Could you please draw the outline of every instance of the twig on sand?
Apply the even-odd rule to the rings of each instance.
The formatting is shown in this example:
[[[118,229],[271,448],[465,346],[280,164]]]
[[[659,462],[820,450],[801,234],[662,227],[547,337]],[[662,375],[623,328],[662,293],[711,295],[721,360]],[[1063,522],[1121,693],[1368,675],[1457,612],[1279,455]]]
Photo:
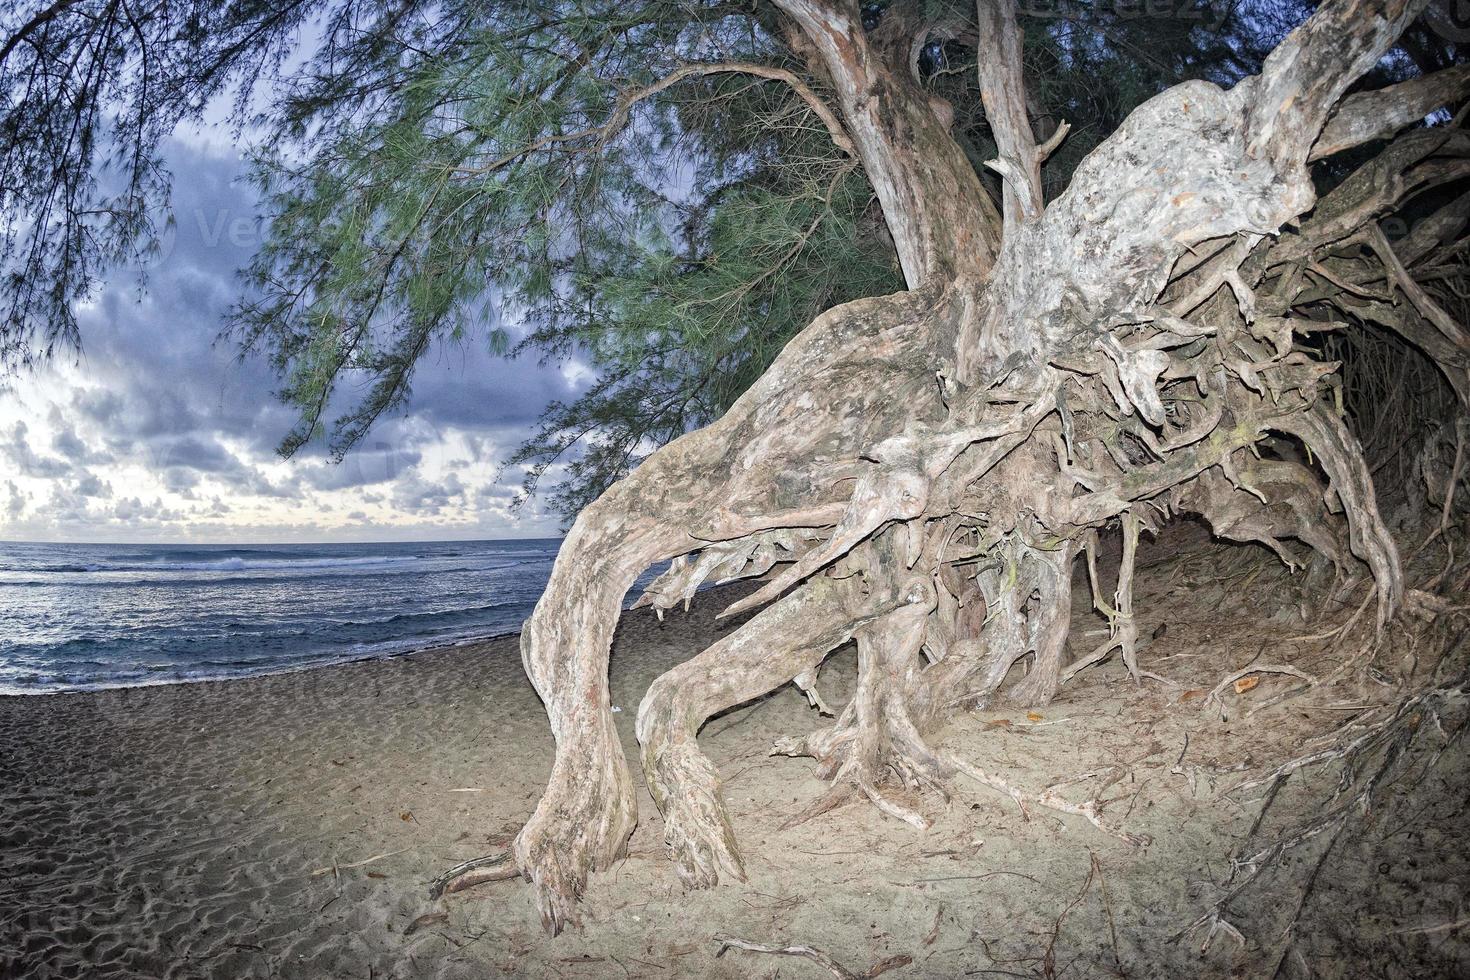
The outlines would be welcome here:
[[[1094,855],[1086,878],[1077,896],[1061,910],[1053,925],[1048,943],[1042,957],[1042,975],[1049,978],[1056,976],[1055,959],[1056,947],[1064,920],[1085,898],[1093,883],[1100,869]]]
[[[1405,928],[1393,930],[1391,934],[1398,935],[1426,935],[1455,930],[1470,926],[1470,917],[1464,917],[1436,925]]]
[[[398,850],[375,855],[365,860],[345,865],[333,865],[316,869],[311,872],[311,876],[315,877],[327,874],[335,874],[340,871],[353,869],[365,866],[409,850],[409,848],[403,848]]]
[[[733,937],[718,936],[713,940],[721,945],[715,957],[721,957],[731,948],[770,954],[802,957],[812,960],[825,968],[838,980],[870,980],[890,970],[910,964],[913,958],[905,953],[882,960],[860,974],[844,967],[823,951],[807,945],[778,946],[758,943]]]
[[[1024,816],[1029,803],[1064,813],[1082,817],[1103,832],[1120,839],[1134,846],[1146,846],[1153,841],[1146,835],[1132,834],[1110,826],[1101,819],[1098,800],[1093,799],[1080,803],[1074,803],[1061,797],[1056,791],[1057,787],[1073,780],[1066,781],[1047,788],[1036,794],[1028,794],[993,775],[957,757],[948,756],[946,761],[958,771],[987,786],[1011,797],[1021,808]]]

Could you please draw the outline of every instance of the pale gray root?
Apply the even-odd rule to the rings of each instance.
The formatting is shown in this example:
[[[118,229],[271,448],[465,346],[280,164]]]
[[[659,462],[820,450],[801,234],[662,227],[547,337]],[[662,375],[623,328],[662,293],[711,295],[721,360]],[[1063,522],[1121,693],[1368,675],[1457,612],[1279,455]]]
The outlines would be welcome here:
[[[707,581],[720,584],[763,575],[778,564],[796,561],[824,536],[815,531],[803,528],[779,528],[756,532],[746,537],[715,543],[701,549],[695,557],[684,555],[674,559],[668,570],[651,582],[632,608],[653,607],[661,621],[665,611],[682,603],[687,612],[698,589]]]
[[[832,649],[846,642],[872,609],[858,608],[862,598],[851,581],[819,576],[808,581],[697,656],[660,676],[650,687],[639,709],[636,726],[648,788],[665,821],[665,840],[671,850],[682,882],[688,887],[711,887],[722,875],[744,881],[744,873],[732,829],[722,800],[715,766],[698,748],[695,734],[710,716],[766,694],[820,663]]]
[[[621,856],[638,819],[632,781],[613,722],[607,678],[608,652],[622,599],[644,565],[644,547],[659,548],[646,523],[618,508],[620,494],[608,494],[584,511],[566,538],[545,591],[521,636],[522,659],[528,676],[544,702],[557,740],[556,756],[547,789],[512,846],[521,875],[535,887],[543,923],[554,933],[569,919],[590,871],[607,868]]]
[[[1136,513],[1130,509],[1122,518],[1123,538],[1123,548],[1114,600],[1114,616],[1110,624],[1111,633],[1118,646],[1122,660],[1131,678],[1137,683],[1142,683],[1142,673],[1137,662],[1137,642],[1138,634],[1133,605],[1133,590],[1138,540],[1142,525]]]
[[[1035,805],[1058,812],[1081,817],[1103,832],[1135,846],[1145,846],[1152,841],[1148,836],[1128,833],[1109,825],[1102,817],[1098,800],[1088,800],[1078,804],[1061,796],[1056,787],[1050,787],[1038,793],[1029,793],[965,760],[947,757],[955,770],[988,787],[1011,797],[1025,813],[1028,806]]]
[[[1376,91],[1352,94],[1341,101],[1312,149],[1310,160],[1317,160],[1356,146],[1393,135],[1400,130],[1423,119],[1437,108],[1459,102],[1470,95],[1470,65],[1458,65],[1448,69],[1413,79]]]
[[[1379,513],[1370,473],[1359,443],[1340,417],[1321,402],[1308,410],[1278,421],[1275,427],[1298,438],[1311,449],[1331,481],[1331,485],[1346,512],[1352,551],[1370,567],[1378,593],[1377,625],[1380,632],[1403,600],[1404,580],[1397,547]]]
[[[892,531],[855,554],[848,564],[865,572],[865,588],[883,603],[872,608],[881,613],[868,617],[849,632],[857,645],[859,673],[857,690],[832,727],[801,738],[781,738],[772,749],[775,754],[812,757],[818,760],[818,776],[833,781],[833,789],[807,812],[817,813],[857,792],[885,813],[920,829],[930,826],[928,818],[894,799],[883,787],[893,782],[911,789],[931,789],[942,793],[948,772],[925,742],[913,709],[912,692],[915,677],[920,673],[927,621],[937,605],[933,584],[916,575],[903,575],[900,536]]]
[[[1054,552],[1033,552],[1029,557],[1035,592],[1027,615],[1028,643],[1032,659],[1027,675],[1008,691],[1009,700],[1023,706],[1040,705],[1050,701],[1058,689],[1066,642],[1070,630],[1072,597],[1071,590],[1072,565],[1079,548],[1070,541]]]
[[[546,928],[557,932],[568,920],[590,872],[606,867],[620,855],[637,820],[631,778],[616,735],[607,687],[607,655],[624,594],[646,565],[710,545],[689,535],[698,518],[719,511],[735,514],[807,509],[833,503],[843,508],[841,481],[794,481],[786,474],[810,463],[818,447],[847,443],[854,457],[862,432],[847,432],[836,420],[852,417],[868,418],[870,426],[901,426],[915,409],[940,400],[917,358],[923,328],[937,317],[933,296],[918,292],[861,300],[830,310],[784,349],[776,364],[718,423],[670,443],[581,513],[560,549],[548,585],[522,634],[522,654],[528,675],[545,703],[558,744],[548,789],[513,845],[522,876],[534,884]],[[827,390],[829,397],[816,411],[793,407],[810,390]],[[903,392],[914,377],[911,390],[895,404],[892,393]]]
[[[1297,568],[1301,559],[1286,548],[1281,539],[1288,538],[1300,541],[1330,561],[1340,576],[1346,574],[1348,557],[1338,531],[1339,519],[1332,515],[1326,503],[1321,484],[1306,466],[1287,460],[1257,459],[1237,452],[1234,465],[1242,485],[1231,483],[1219,470],[1209,470],[1173,491],[1170,501],[1175,510],[1202,515],[1216,535],[1230,540],[1259,543],[1269,548],[1290,567]]]

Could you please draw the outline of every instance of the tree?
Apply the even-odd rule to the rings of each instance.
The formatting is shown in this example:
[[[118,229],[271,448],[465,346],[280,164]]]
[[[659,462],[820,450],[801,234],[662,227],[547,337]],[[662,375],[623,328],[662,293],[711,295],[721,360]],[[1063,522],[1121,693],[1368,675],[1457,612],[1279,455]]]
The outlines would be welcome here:
[[[102,96],[128,98],[132,147],[213,92],[305,24],[328,40],[264,124],[272,135],[261,173],[276,223],[239,317],[248,341],[271,349],[306,417],[287,449],[319,432],[337,379],[349,368],[370,373],[373,391],[336,426],[339,449],[405,396],[414,363],[436,336],[472,328],[472,309],[493,282],[572,339],[655,356],[653,369],[610,389],[633,397],[671,377],[667,418],[631,444],[672,438],[579,512],[521,642],[526,670],[546,704],[558,745],[549,787],[509,856],[456,868],[457,883],[519,873],[535,886],[548,927],[561,928],[591,873],[618,858],[637,818],[631,778],[613,726],[605,674],[623,594],[650,564],[673,561],[640,601],[661,610],[689,600],[703,581],[766,576],[728,615],[759,610],[715,645],[654,682],[637,713],[642,762],[681,879],[693,887],[744,874],[715,771],[695,738],[709,716],[794,681],[817,701],[817,670],[832,649],[856,642],[859,690],[828,728],[777,746],[816,759],[835,800],[857,795],[912,825],[927,821],[886,792],[893,781],[938,788],[958,773],[1020,793],[925,739],[957,709],[996,696],[1038,705],[1079,669],[1116,651],[1136,680],[1149,676],[1137,658],[1132,589],[1138,535],[1178,512],[1201,514],[1220,536],[1263,543],[1293,563],[1292,537],[1340,568],[1368,567],[1380,630],[1401,605],[1405,585],[1397,548],[1381,517],[1363,450],[1339,413],[1320,336],[1354,320],[1392,329],[1436,363],[1464,406],[1470,392],[1470,339],[1457,317],[1470,145],[1458,125],[1419,126],[1428,113],[1464,98],[1470,76],[1463,66],[1352,93],[1425,6],[1423,0],[1328,0],[1233,87],[1187,80],[1144,101],[1072,168],[1065,189],[1049,195],[1042,169],[1068,132],[1027,94],[1022,27],[1007,0],[979,0],[974,11],[897,3],[865,9],[843,0],[779,0],[747,7],[648,5],[557,8],[393,5],[205,6],[162,33],[141,26],[127,2],[59,2],[14,27],[3,70],[9,134],[37,133],[55,148],[6,156],[12,235],[57,247],[33,265],[60,325],[103,243],[136,240],[137,222],[92,232],[83,178],[93,144],[74,145],[61,122]],[[755,342],[750,321],[761,307],[730,306],[722,361],[701,365],[725,386],[703,411],[719,419],[691,432],[678,331],[635,314],[647,296],[721,297],[719,264],[674,270],[658,165],[673,163],[690,114],[770,88],[768,117],[800,132],[743,147],[712,143],[698,165],[763,172],[774,184],[734,185],[801,250],[832,216],[861,222],[861,177],[876,199],[884,232],[858,250],[876,258],[886,237],[904,288],[879,296],[794,286],[775,321],[822,310],[787,341]],[[970,45],[999,194],[993,195],[956,135],[957,107],[920,82],[936,37]],[[1112,624],[1106,643],[1065,665],[1074,561],[1087,558],[1095,606]],[[60,218],[15,231],[14,208],[65,172]],[[12,279],[8,337],[37,337],[34,284]],[[1109,596],[1092,561],[1100,529],[1121,527],[1124,557]],[[1312,164],[1371,144],[1380,148],[1319,197]],[[791,275],[790,244],[733,275],[732,286]],[[1260,457],[1252,449],[1272,435],[1300,442],[1315,464]],[[1379,219],[1405,209],[1423,214],[1410,234],[1391,242]],[[162,47],[172,96],[148,87],[161,37],[184,39]],[[605,335],[591,321],[606,310],[627,335]],[[287,149],[304,138],[317,148],[308,166]],[[71,65],[101,66],[77,89]],[[52,39],[68,16],[86,26]]]

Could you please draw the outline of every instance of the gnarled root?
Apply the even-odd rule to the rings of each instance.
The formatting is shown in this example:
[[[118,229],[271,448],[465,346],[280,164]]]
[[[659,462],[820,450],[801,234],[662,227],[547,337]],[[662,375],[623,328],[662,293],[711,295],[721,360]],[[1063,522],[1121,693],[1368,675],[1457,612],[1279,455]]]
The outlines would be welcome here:
[[[673,854],[681,881],[688,887],[712,887],[722,874],[743,880],[744,873],[720,790],[715,767],[696,745],[696,732],[712,714],[761,696],[814,666],[850,636],[855,614],[846,602],[855,587],[849,582],[820,575],[803,585],[694,658],[660,676],[648,690],[638,712],[637,730],[648,787],[665,820],[665,839]]]
[[[1301,262],[1360,262],[1324,251],[1382,212],[1377,204],[1313,216],[1313,232],[1279,233],[1315,200],[1305,158],[1337,100],[1413,16],[1407,1],[1331,0],[1267,62],[1262,75],[1227,91],[1196,81],[1151,98],[1076,169],[1071,189],[1030,216],[1007,207],[1006,246],[991,269],[943,263],[906,293],[857,301],[829,310],[798,334],[721,420],[656,451],[580,516],[522,641],[527,671],[546,704],[559,745],[550,788],[513,846],[519,871],[537,887],[546,924],[559,929],[590,872],[618,857],[637,817],[605,682],[609,646],[625,589],[653,561],[681,558],[646,599],[657,611],[690,599],[703,580],[776,571],[726,614],[774,603],[735,633],[654,683],[638,714],[643,762],[684,882],[698,886],[743,873],[714,767],[696,745],[697,728],[711,715],[808,673],[848,637],[858,641],[859,689],[828,730],[779,743],[776,751],[815,757],[838,797],[862,794],[886,812],[919,827],[928,822],[887,788],[938,789],[958,769],[1020,801],[1082,816],[1108,832],[1094,803],[1072,804],[1052,790],[1029,794],[933,750],[923,739],[958,709],[1000,695],[1015,666],[1030,657],[1030,672],[1009,691],[1022,704],[1047,701],[1063,679],[1117,649],[1134,680],[1151,676],[1139,666],[1132,582],[1139,534],[1156,515],[1190,507],[1208,515],[1220,533],[1260,542],[1292,562],[1281,536],[1295,537],[1342,565],[1343,548],[1319,527],[1324,490],[1305,468],[1252,465],[1244,453],[1270,432],[1288,433],[1313,451],[1346,515],[1351,551],[1373,571],[1381,628],[1404,594],[1399,557],[1378,513],[1362,449],[1328,403],[1333,366],[1296,341],[1324,323],[1292,312],[1320,291],[1305,288]],[[1072,559],[1100,528],[1122,526],[1123,556],[1112,598],[1103,599],[1093,568],[1094,604],[1110,621],[1108,644],[1063,670]],[[835,80],[861,60],[836,56],[827,64]],[[927,226],[888,215],[894,230]],[[909,249],[906,271],[928,267]],[[838,36],[824,23],[813,42]]]
[[[533,815],[515,839],[512,849],[522,876],[534,886],[544,926],[557,933],[571,915],[591,871],[606,868],[621,856],[637,821],[637,810],[631,777],[613,721],[607,677],[608,654],[621,600],[650,554],[666,546],[637,514],[629,514],[619,493],[610,493],[582,513],[565,542],[543,597],[521,635],[522,659],[529,677],[545,703],[558,744],[549,784]]]

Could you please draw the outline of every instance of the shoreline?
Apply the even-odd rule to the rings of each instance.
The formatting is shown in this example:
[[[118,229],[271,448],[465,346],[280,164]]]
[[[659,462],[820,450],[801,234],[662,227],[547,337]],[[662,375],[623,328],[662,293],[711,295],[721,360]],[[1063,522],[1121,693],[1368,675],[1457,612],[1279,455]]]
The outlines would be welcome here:
[[[404,649],[387,650],[320,662],[269,667],[259,671],[222,676],[194,677],[178,677],[156,680],[113,683],[103,682],[89,685],[45,690],[26,690],[0,684],[0,698],[28,698],[103,693],[112,691],[206,684],[221,684],[262,679],[282,675],[391,660],[439,651],[450,651],[520,636],[521,629],[471,636],[449,642],[437,641]]]

